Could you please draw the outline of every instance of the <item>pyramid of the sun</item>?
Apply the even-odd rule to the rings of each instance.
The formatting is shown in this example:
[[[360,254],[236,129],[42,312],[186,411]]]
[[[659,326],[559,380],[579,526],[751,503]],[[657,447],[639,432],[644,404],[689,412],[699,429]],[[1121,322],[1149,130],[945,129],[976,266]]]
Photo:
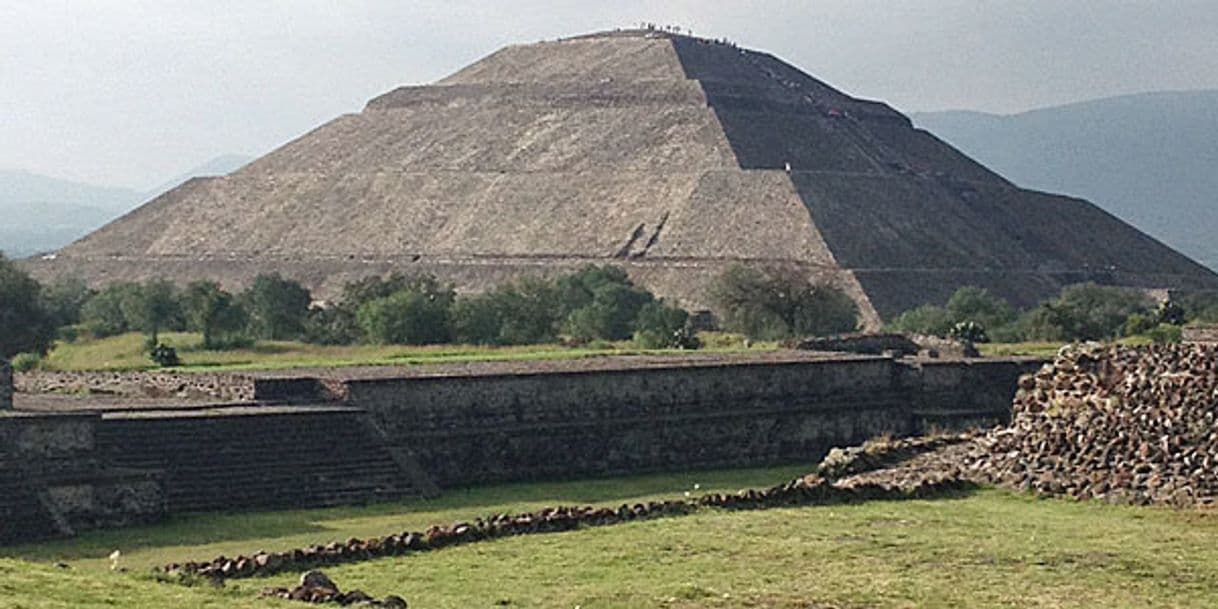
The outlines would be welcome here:
[[[1067,284],[1089,280],[1150,288],[1218,288],[1215,274],[1084,201],[1022,190],[928,134],[884,103],[854,99],[769,55],[700,39],[634,30],[504,48],[433,85],[399,88],[372,100],[362,112],[333,120],[228,176],[190,181],[32,267],[39,276],[78,274],[96,283],[159,276],[183,280],[210,276],[236,288],[260,272],[279,271],[328,294],[355,277],[394,270],[433,273],[465,290],[482,290],[509,277],[608,262],[624,265],[638,281],[695,309],[705,305],[705,288],[731,262],[796,268],[849,289],[871,323],[927,301],[942,301],[960,285],[986,286],[1020,304],[1030,304]]]

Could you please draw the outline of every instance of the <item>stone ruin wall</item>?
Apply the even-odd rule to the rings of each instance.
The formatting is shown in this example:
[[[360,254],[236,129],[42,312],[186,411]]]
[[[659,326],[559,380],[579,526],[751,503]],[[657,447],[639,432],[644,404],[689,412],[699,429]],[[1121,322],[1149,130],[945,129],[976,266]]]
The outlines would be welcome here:
[[[0,545],[75,534],[83,530],[117,527],[155,521],[166,515],[162,483],[156,472],[109,468],[99,457],[96,435],[101,416],[89,414],[45,414],[11,412],[0,414]]]
[[[1018,378],[1040,367],[1034,360],[916,360],[864,355],[842,355],[826,359],[775,363],[725,363],[616,370],[349,380],[341,387],[309,377],[260,379],[263,396],[295,404],[342,399],[335,416],[345,421],[367,420],[380,444],[414,462],[420,479],[444,488],[513,481],[537,481],[653,472],[817,462],[831,447],[854,445],[879,435],[903,436],[1007,421]],[[12,482],[41,497],[72,530],[128,524],[186,508],[167,500],[164,490],[195,484],[167,473],[163,480],[137,476],[117,477],[102,464],[140,450],[148,436],[121,432],[122,420],[97,415],[51,415],[16,412],[0,416],[0,473],[8,472]],[[212,449],[203,433],[188,433],[195,424],[201,432],[218,424],[215,414],[163,419],[183,428],[175,438],[183,455],[208,455]],[[295,433],[267,423],[292,417],[244,416],[239,435],[252,446],[276,446],[272,439]],[[287,483],[260,488],[268,505],[289,500],[298,489]],[[21,511],[14,494],[0,498],[0,513]],[[284,458],[275,447],[268,463]]]
[[[202,398],[236,402],[243,402],[255,399],[255,382],[253,378],[238,374],[210,373],[185,373],[146,371],[112,372],[95,372],[87,371],[57,372],[32,371],[15,374],[15,386],[17,391],[30,394],[52,393],[67,394],[98,394],[140,398]]]
[[[816,462],[832,447],[853,445],[882,434],[904,436],[934,430],[993,424],[1007,420],[1018,377],[1039,367],[1040,361],[1008,360],[941,361],[917,364],[885,357],[845,356],[831,360],[775,364],[745,364],[591,372],[352,381],[347,384],[347,403],[369,412],[393,444],[412,452],[439,487],[457,487],[494,482],[529,481],[697,469]]]
[[[11,365],[6,361],[0,361],[0,411],[12,409],[13,405],[14,383]]]

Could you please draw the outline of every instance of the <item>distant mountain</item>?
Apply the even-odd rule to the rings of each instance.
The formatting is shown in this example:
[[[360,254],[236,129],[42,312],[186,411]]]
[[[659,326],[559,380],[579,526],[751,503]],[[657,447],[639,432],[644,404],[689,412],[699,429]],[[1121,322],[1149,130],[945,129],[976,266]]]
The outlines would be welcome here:
[[[192,177],[227,174],[249,162],[252,158],[238,155],[225,155],[211,160],[149,192],[121,188],[105,187],[58,179],[18,170],[0,170],[0,251],[11,257],[17,258],[55,250],[89,233],[126,212]]]
[[[125,211],[142,199],[143,195],[135,190],[99,186],[57,179],[17,170],[0,170],[0,217],[4,218],[0,226],[0,250],[12,257],[20,257],[59,247],[79,237]]]
[[[1086,198],[1210,267],[1218,268],[1218,91],[1194,91],[1139,94],[1084,102],[1009,115],[959,111],[911,114],[914,121],[1020,186]]]

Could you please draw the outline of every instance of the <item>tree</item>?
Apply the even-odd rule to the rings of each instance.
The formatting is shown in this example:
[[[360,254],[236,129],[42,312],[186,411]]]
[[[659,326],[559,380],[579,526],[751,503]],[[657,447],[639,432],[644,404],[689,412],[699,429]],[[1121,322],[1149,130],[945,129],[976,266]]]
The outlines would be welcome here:
[[[467,344],[488,345],[503,344],[502,327],[504,322],[499,300],[502,299],[494,294],[485,294],[457,299],[452,310],[452,323],[454,336],[458,342]]]
[[[555,282],[554,289],[560,309],[560,317],[564,318],[573,311],[592,304],[597,290],[610,286],[635,287],[623,269],[610,265],[587,265],[576,272],[559,277]]]
[[[1131,289],[1086,283],[1064,287],[1058,298],[1049,305],[1056,313],[1055,321],[1062,328],[1064,336],[1070,340],[1099,340],[1119,337],[1126,321],[1132,314],[1149,311],[1149,299],[1144,293]]]
[[[357,312],[357,320],[365,335],[370,341],[382,344],[433,344],[449,342],[452,336],[450,322],[451,297],[446,298],[420,291],[405,289],[385,297],[372,300],[363,304]]]
[[[426,274],[416,275],[407,275],[395,272],[387,277],[371,276],[344,285],[340,306],[354,310],[370,301],[387,297],[402,291],[413,291],[441,298],[450,292],[452,287],[441,284],[434,276]]]
[[[88,287],[84,281],[78,278],[69,278],[44,287],[41,296],[44,307],[50,316],[53,327],[60,328],[81,323],[83,306],[97,293]]]
[[[211,281],[197,281],[188,285],[183,294],[183,307],[188,329],[200,332],[203,338],[203,348],[208,349],[216,349],[226,345],[231,345],[232,341],[222,341],[216,340],[222,336],[230,337],[241,332],[247,323],[247,316],[232,294],[222,290],[218,283]]]
[[[633,333],[635,320],[643,307],[655,299],[652,294],[629,283],[604,282],[594,285],[590,291],[590,299],[582,306],[573,310],[568,314],[564,327],[567,334],[576,339],[587,340],[601,339],[608,340],[622,340],[630,338]]]
[[[555,282],[528,276],[502,285],[487,293],[458,299],[453,308],[452,316],[455,335],[458,341],[475,344],[537,344],[556,341],[562,306],[559,302]]]
[[[129,328],[136,329],[147,334],[151,345],[159,344],[159,335],[162,330],[184,327],[179,297],[173,284],[166,281],[152,281],[125,291],[119,305]]]
[[[491,295],[495,303],[500,322],[500,344],[535,344],[555,342],[565,308],[560,302],[555,283],[540,278],[524,277],[495,290]]]
[[[639,312],[635,324],[634,339],[640,346],[650,349],[672,348],[681,349],[699,349],[701,345],[696,335],[689,326],[689,313],[679,307],[671,305],[661,300],[655,300],[643,306]]]
[[[1079,341],[1112,339],[1121,336],[1128,325],[1131,329],[1144,326],[1144,322],[1135,317],[1131,326],[1131,318],[1136,315],[1145,318],[1153,317],[1148,297],[1142,292],[1132,289],[1084,283],[1064,287],[1059,296],[1024,314],[1018,322],[1025,338],[1035,340],[1060,340]]]
[[[117,335],[131,330],[121,304],[126,300],[135,296],[140,290],[139,284],[131,283],[118,283],[108,286],[88,299],[81,308],[81,321],[94,336],[101,337]]]
[[[890,322],[889,326],[893,331],[915,334],[945,337],[949,332],[955,323],[946,308],[927,304],[904,312]]]
[[[771,340],[808,335],[818,336],[856,330],[858,326],[858,307],[849,296],[835,287],[811,283],[799,273],[781,269],[758,270],[740,265],[733,265],[712,284],[711,297],[726,328],[746,334],[753,339]]]
[[[297,282],[281,277],[278,273],[259,275],[239,299],[249,318],[249,327],[253,335],[258,338],[273,340],[286,340],[298,338],[304,333],[304,325],[312,299],[309,291]]]
[[[307,342],[315,344],[336,345],[353,344],[359,342],[362,336],[362,332],[357,322],[355,311],[342,306],[315,306],[310,308],[304,323],[304,338]]]
[[[43,354],[50,346],[55,330],[51,316],[44,307],[41,298],[41,288],[39,284],[19,269],[1,253],[0,256],[0,359],[6,362],[16,354],[26,352]]]
[[[1178,303],[1185,309],[1185,322],[1218,323],[1218,292],[1195,292],[1186,294],[1179,298]]]
[[[1014,322],[1017,316],[1013,308],[1006,300],[992,294],[984,288],[967,286],[958,289],[949,300],[947,304],[947,310],[953,325],[970,322],[974,322],[985,328],[997,328]]]

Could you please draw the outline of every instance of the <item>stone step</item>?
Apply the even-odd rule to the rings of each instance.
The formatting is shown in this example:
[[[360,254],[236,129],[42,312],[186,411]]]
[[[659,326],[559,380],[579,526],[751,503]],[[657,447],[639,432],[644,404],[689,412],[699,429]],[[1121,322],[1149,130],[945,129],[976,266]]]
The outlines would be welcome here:
[[[394,458],[380,434],[367,424],[360,411],[344,411],[232,416],[152,417],[104,419],[97,434],[98,447],[112,462],[125,467],[163,470],[166,480],[166,492],[171,512],[296,507],[315,507],[386,500],[422,495],[419,486]]]

